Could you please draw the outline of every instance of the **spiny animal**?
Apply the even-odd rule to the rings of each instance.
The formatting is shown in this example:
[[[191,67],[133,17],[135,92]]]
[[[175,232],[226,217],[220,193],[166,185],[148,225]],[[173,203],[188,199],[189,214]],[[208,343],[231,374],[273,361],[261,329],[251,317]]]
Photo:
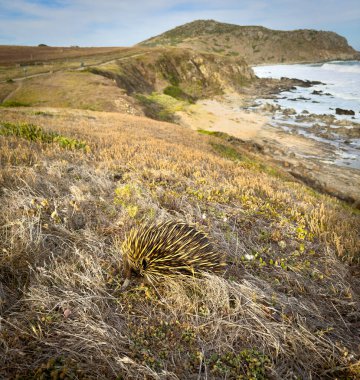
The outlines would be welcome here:
[[[124,289],[129,285],[132,272],[138,273],[151,283],[157,281],[160,276],[175,276],[179,274],[192,275],[203,272],[219,272],[224,269],[225,265],[219,252],[215,250],[205,233],[197,230],[193,227],[183,222],[173,221],[168,221],[156,224],[146,223],[137,228],[132,229],[122,245],[122,249],[125,277],[125,281],[122,287]]]

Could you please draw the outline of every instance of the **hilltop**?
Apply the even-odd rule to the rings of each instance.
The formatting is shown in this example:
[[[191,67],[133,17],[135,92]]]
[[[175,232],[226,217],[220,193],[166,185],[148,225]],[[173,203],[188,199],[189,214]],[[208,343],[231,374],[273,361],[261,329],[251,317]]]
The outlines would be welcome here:
[[[321,31],[304,29],[289,31],[272,30],[261,26],[242,26],[218,22],[213,20],[198,20],[177,27],[140,43],[141,46],[170,46],[185,47],[200,51],[215,53],[228,56],[238,56],[244,58],[251,64],[274,63],[309,62],[340,59],[354,59],[358,53],[348,44],[345,38],[333,32]]]

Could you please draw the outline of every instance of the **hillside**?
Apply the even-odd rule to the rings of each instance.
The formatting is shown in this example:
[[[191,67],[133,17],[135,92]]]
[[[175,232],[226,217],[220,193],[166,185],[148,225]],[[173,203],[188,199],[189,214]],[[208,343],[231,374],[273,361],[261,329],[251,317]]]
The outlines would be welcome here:
[[[238,56],[246,59],[249,64],[271,63],[312,62],[325,60],[346,59],[353,59],[358,54],[347,42],[345,38],[333,32],[320,31],[307,29],[290,31],[271,30],[260,26],[242,26],[217,22],[213,20],[197,20],[178,27],[140,43],[141,46],[170,46],[185,47],[200,51],[215,53],[228,56]]]
[[[201,98],[222,94],[226,90],[238,91],[242,87],[251,83],[256,77],[243,59],[239,58],[218,56],[213,54],[196,52],[190,49],[178,48],[152,48],[135,55],[131,59],[119,60],[108,65],[101,65],[101,67],[93,67],[90,71],[116,81],[118,87],[123,88],[128,95],[135,94],[150,94],[154,91],[171,95],[175,98],[191,101]]]
[[[173,124],[159,122],[136,116],[61,108],[40,110],[31,108],[1,109],[0,162],[1,209],[0,302],[1,321],[0,340],[0,377],[34,379],[83,379],[113,378],[134,379],[226,379],[308,378],[357,378],[359,371],[359,278],[356,263],[359,259],[359,213],[330,197],[318,194],[243,149],[234,141],[229,143],[224,135],[207,136]],[[141,279],[134,279],[128,291],[121,293],[120,286],[123,281],[120,247],[126,233],[144,218],[148,220],[183,220],[208,233],[218,247],[226,256],[227,272],[220,276],[210,275],[203,278],[166,280],[154,287],[141,285]]]
[[[236,91],[255,80],[255,75],[242,58],[225,57],[208,53],[202,53],[182,48],[143,48],[135,47],[94,56],[48,61],[44,65],[26,66],[26,77],[22,68],[15,65],[5,67],[0,73],[0,100],[5,107],[14,105],[63,107],[122,112],[140,115],[144,112],[148,116],[165,120],[172,120],[172,109],[179,109],[201,98],[222,94],[225,91]]]

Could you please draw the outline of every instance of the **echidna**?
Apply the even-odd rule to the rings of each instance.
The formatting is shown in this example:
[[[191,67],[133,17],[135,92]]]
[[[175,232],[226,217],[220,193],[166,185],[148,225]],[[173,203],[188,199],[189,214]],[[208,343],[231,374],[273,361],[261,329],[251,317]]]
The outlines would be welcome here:
[[[174,221],[168,221],[157,224],[144,224],[137,229],[132,229],[130,233],[125,240],[122,246],[124,269],[126,279],[123,285],[123,289],[127,287],[130,281],[132,271],[144,276],[150,283],[155,282],[160,276],[174,276],[179,274],[192,275],[203,272],[219,272],[223,269],[225,265],[220,254],[215,250],[207,237],[204,233],[185,223]]]

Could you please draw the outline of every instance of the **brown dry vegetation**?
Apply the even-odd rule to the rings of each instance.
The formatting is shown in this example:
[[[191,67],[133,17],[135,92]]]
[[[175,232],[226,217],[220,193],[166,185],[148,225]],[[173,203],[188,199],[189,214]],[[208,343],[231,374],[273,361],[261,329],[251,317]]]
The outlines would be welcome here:
[[[66,61],[49,61],[44,65],[23,68],[14,66],[0,67],[0,107],[29,106],[64,107],[126,113],[137,115],[145,115],[155,119],[170,121],[175,119],[174,112],[182,109],[197,99],[223,93],[226,90],[238,90],[256,79],[253,72],[243,60],[198,53],[186,49],[164,48],[146,48],[136,47],[121,50],[111,55],[106,54],[88,57],[81,62],[77,59]]]
[[[126,95],[124,90],[120,89],[113,80],[87,72],[79,71],[65,71],[48,75],[26,79],[19,83],[15,82],[15,88],[9,84],[0,85],[0,91],[2,89],[7,101],[34,106],[65,107],[103,111],[110,111],[129,112],[137,114],[142,113],[134,109],[134,100]]]
[[[2,122],[37,124],[44,129],[86,142],[91,151],[65,149],[54,143],[31,141],[16,136],[0,136],[0,246],[0,377],[26,379],[70,378],[77,379],[232,379],[359,378],[359,345],[359,213],[334,198],[318,194],[239,148],[217,137],[201,135],[176,125],[133,116],[80,110],[0,109]],[[210,275],[203,278],[181,278],[164,281],[154,288],[141,285],[141,280],[135,279],[127,292],[121,292],[119,285],[123,282],[120,247],[125,234],[143,218],[147,220],[184,220],[207,232],[226,256],[228,267],[223,276]]]
[[[97,65],[118,59],[125,59],[130,56],[136,55],[145,50],[150,50],[139,47],[107,48],[57,48],[13,46],[0,46],[0,82],[13,79],[18,79],[35,75],[53,73],[58,71],[71,70],[79,70],[85,67]]]
[[[113,53],[128,49],[129,48],[109,47],[88,47],[84,48],[76,47],[61,47],[39,46],[22,46],[2,45],[0,48],[0,65],[11,65],[15,63],[21,63],[42,62],[50,60],[72,58],[76,58],[93,56],[99,54],[103,56],[104,54]]]

